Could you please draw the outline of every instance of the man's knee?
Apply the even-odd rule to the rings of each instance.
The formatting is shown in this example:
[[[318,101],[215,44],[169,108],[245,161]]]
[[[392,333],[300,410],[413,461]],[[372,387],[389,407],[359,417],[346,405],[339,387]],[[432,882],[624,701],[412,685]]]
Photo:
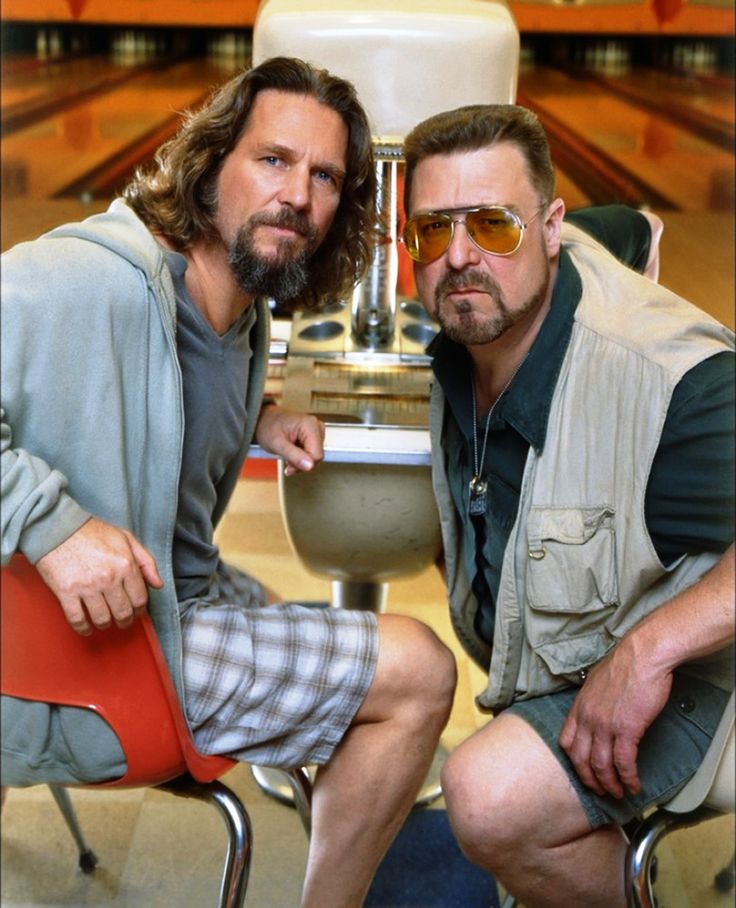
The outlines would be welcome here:
[[[459,746],[446,760],[442,774],[442,786],[450,823],[461,847],[469,858],[490,868],[507,860],[515,862],[590,832],[590,826],[578,797],[566,773],[546,744],[528,724],[516,716],[501,714]]]
[[[536,823],[534,807],[535,795],[529,791],[528,775],[518,763],[512,752],[504,753],[503,747],[491,742],[487,727],[481,736],[471,738],[459,746],[447,759],[443,767],[441,781],[449,820],[460,847],[469,859],[485,866],[491,866],[495,860],[506,860],[509,855],[517,855],[526,842]]]
[[[457,675],[455,659],[451,651],[427,625],[406,616],[392,615],[382,615],[379,620],[381,637],[376,683],[391,689],[400,697],[418,703],[427,716],[432,713],[446,720],[452,707]]]
[[[472,753],[461,745],[445,761],[441,776],[441,784],[449,821],[458,845],[469,860],[487,866],[499,844],[496,840],[499,835],[508,840],[512,831],[513,825],[507,825],[500,815],[505,806],[498,803],[497,790],[492,779],[480,778],[480,768],[473,759]]]

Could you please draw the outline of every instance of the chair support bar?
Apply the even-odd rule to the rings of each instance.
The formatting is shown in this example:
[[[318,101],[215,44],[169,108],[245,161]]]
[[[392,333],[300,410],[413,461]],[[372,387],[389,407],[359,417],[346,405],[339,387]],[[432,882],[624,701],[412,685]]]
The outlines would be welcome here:
[[[288,772],[288,778],[294,797],[294,804],[298,813],[308,838],[311,833],[311,814],[312,782],[309,770],[303,766]]]
[[[625,885],[629,908],[656,908],[649,872],[652,857],[657,844],[668,834],[677,829],[695,825],[706,819],[718,816],[718,812],[705,807],[701,807],[687,814],[674,814],[660,808],[644,819],[635,832],[626,857],[625,868]]]
[[[98,862],[97,856],[87,844],[67,790],[64,786],[56,784],[49,784],[48,786],[57,804],[79,850],[79,868],[83,873],[88,874],[93,872]]]
[[[217,808],[224,820],[228,833],[228,848],[220,894],[219,908],[240,908],[244,903],[248,881],[252,851],[252,829],[250,819],[240,800],[223,784],[218,781],[204,783],[198,782],[188,775],[184,775],[157,786],[178,796],[195,798],[212,804]]]

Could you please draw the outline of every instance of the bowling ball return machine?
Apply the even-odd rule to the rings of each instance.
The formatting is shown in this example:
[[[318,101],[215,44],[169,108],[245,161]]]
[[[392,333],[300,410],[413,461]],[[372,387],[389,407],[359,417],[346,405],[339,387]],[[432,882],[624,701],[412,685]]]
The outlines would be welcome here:
[[[400,7],[394,0],[265,0],[259,9],[253,36],[253,65],[275,56],[299,57],[353,83],[366,110],[371,128],[377,185],[376,224],[384,239],[376,246],[370,268],[349,298],[332,300],[318,313],[294,314],[286,347],[282,405],[319,416],[326,423],[325,458],[316,471],[286,477],[281,463],[278,482],[282,514],[292,548],[309,572],[331,579],[331,607],[383,611],[391,579],[417,574],[436,561],[441,551],[440,527],[431,482],[429,419],[430,361],[424,350],[438,329],[419,302],[400,290],[397,229],[402,215],[399,194],[403,171],[403,139],[415,124],[436,113],[472,103],[514,103],[518,76],[519,33],[503,0],[415,0]],[[254,775],[263,789],[285,803],[292,803],[291,787],[276,772],[254,767]],[[439,785],[430,778],[417,803],[428,803],[440,794]]]

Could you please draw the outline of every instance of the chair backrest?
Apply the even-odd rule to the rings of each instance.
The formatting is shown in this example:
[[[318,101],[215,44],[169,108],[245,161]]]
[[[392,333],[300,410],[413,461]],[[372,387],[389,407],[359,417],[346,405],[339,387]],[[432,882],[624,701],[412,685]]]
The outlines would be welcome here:
[[[60,604],[37,571],[24,557],[16,555],[2,571],[0,686],[3,694],[35,701],[86,708],[95,711],[111,726],[120,740],[128,768],[123,777],[103,784],[109,786],[153,786],[189,771],[200,782],[216,779],[235,764],[225,757],[203,756],[196,751],[150,617],[137,618],[127,629],[94,630],[90,636],[82,636],[70,629]]]
[[[708,750],[701,765],[693,776],[674,798],[662,806],[670,813],[687,813],[702,805],[724,813],[733,812],[736,808],[736,795],[734,777],[734,738],[735,695],[733,691]]]

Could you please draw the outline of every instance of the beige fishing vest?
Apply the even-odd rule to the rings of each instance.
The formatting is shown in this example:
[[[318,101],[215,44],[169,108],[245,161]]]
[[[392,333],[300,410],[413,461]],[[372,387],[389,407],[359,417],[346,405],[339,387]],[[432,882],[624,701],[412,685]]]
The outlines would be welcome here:
[[[539,456],[530,448],[522,483],[518,513],[504,554],[492,650],[474,633],[475,602],[462,558],[460,525],[451,499],[440,442],[445,408],[443,394],[435,382],[432,405],[433,479],[441,518],[452,620],[459,638],[475,661],[490,669],[487,689],[476,699],[480,707],[496,710],[514,701],[581,683],[582,672],[601,658],[640,619],[701,576],[719,557],[709,554],[685,557],[666,570],[659,560],[646,527],[644,505],[647,482],[673,391],[681,377],[693,366],[720,351],[733,348],[733,333],[688,303],[632,271],[613,265],[611,256],[583,232],[565,224],[563,239],[582,280],[582,296],[552,402],[544,451]],[[687,669],[726,688],[732,687],[732,653],[723,652]]]

